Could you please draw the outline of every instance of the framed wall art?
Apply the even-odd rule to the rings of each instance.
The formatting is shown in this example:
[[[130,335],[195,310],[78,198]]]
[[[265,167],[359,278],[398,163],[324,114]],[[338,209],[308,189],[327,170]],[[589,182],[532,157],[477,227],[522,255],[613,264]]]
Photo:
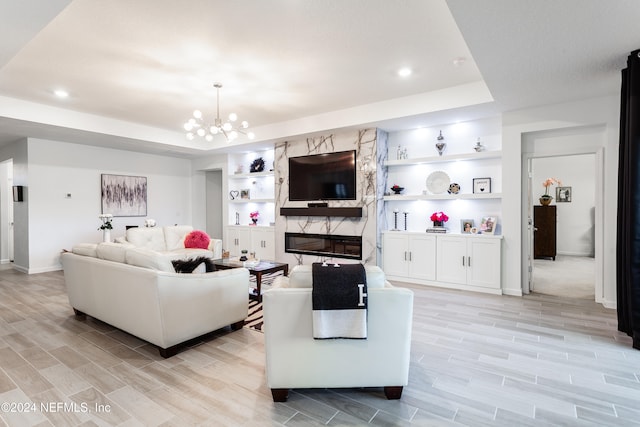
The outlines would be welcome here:
[[[491,193],[491,178],[474,178],[473,181],[473,193],[476,194],[487,193]]]
[[[241,189],[240,192],[240,198],[243,199],[250,199],[250,189]]]
[[[147,216],[147,177],[101,174],[101,201],[103,214],[109,213],[116,217]]]
[[[572,187],[556,187],[556,202],[558,203],[567,202],[571,202],[572,200]]]

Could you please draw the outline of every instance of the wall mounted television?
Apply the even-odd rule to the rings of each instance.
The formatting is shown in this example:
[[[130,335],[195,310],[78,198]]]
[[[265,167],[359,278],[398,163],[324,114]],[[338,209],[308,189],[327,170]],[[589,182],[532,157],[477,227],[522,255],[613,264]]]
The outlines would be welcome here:
[[[356,200],[356,150],[346,151],[294,157],[289,157],[289,201],[336,200]]]

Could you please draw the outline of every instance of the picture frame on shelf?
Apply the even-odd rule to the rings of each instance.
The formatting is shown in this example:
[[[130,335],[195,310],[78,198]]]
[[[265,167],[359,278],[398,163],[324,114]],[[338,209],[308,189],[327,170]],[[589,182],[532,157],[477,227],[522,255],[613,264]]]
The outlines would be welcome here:
[[[240,198],[243,199],[247,200],[250,199],[250,189],[241,189],[240,192]]]
[[[493,235],[495,232],[496,227],[498,218],[495,216],[488,216],[482,218],[479,231],[483,234]]]
[[[569,202],[573,201],[572,200],[572,187],[556,187],[556,203]]]
[[[471,234],[474,227],[474,220],[472,219],[461,219],[460,222],[460,229],[462,234]]]
[[[491,193],[491,178],[487,177],[485,178],[473,178],[473,194]]]

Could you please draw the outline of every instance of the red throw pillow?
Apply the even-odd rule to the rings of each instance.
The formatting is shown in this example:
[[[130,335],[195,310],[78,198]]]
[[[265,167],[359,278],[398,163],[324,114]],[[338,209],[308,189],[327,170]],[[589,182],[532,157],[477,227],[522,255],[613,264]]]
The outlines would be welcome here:
[[[210,243],[210,238],[204,231],[194,230],[188,234],[185,238],[184,243],[184,248],[194,248],[207,249]]]

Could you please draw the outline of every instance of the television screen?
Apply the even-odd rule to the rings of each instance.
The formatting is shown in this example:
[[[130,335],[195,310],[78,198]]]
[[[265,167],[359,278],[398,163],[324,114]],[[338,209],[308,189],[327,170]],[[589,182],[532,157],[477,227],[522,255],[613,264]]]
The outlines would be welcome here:
[[[289,158],[289,201],[334,200],[356,200],[356,151],[351,151],[337,152]]]

